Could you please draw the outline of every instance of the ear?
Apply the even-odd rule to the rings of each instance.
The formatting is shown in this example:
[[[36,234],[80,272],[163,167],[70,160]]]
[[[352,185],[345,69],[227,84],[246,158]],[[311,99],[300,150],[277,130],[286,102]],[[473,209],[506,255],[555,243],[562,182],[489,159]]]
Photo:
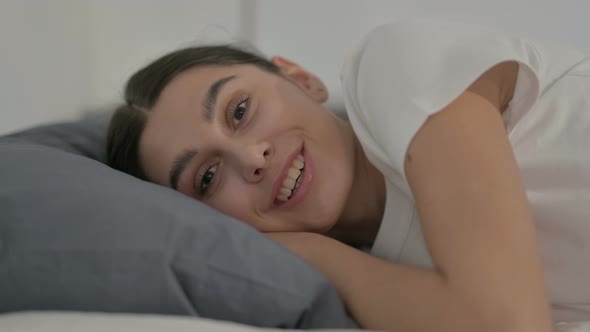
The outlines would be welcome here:
[[[279,67],[283,76],[295,83],[303,90],[314,100],[320,103],[326,102],[328,98],[328,90],[321,80],[316,76],[309,72],[299,65],[280,56],[274,56],[270,61],[278,67]]]

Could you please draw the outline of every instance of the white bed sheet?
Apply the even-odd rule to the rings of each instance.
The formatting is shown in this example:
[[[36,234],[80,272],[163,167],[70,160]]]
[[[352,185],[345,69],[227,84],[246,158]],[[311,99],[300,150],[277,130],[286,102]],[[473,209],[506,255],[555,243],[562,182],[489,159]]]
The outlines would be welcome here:
[[[287,330],[255,327],[229,322],[201,318],[177,316],[158,315],[122,314],[86,312],[56,312],[48,311],[36,312],[32,311],[6,314],[0,314],[0,332],[97,332],[111,331],[124,332],[194,332],[198,331],[213,332],[278,332],[301,331],[299,330]],[[561,323],[556,325],[555,332],[590,332],[590,322],[580,322],[576,323]],[[323,329],[316,332],[351,332],[362,330],[344,329]]]
[[[157,315],[123,314],[84,312],[31,311],[5,314],[0,314],[0,332],[103,332],[107,331],[128,332],[246,332],[272,332],[297,331],[254,327],[230,322],[192,317]],[[324,329],[315,331],[328,332],[348,332],[361,330],[341,329]]]

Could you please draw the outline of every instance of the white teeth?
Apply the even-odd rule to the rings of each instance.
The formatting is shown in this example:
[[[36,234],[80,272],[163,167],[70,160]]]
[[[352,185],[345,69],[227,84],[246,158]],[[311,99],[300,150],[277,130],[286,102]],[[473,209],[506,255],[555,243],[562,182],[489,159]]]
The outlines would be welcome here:
[[[280,194],[286,197],[288,197],[292,194],[292,190],[285,188],[281,188],[280,190]]]
[[[282,184],[279,195],[277,196],[277,200],[285,202],[289,199],[295,189],[299,187],[301,180],[301,174],[304,167],[304,158],[300,153],[294,160],[292,166],[288,170],[287,175],[285,179]]]
[[[283,182],[283,188],[285,188],[291,190],[288,188],[293,188],[293,187],[295,184],[296,180],[291,178],[286,178]]]
[[[301,173],[301,171],[299,169],[295,168],[290,168],[288,171],[288,177],[293,179],[297,179]]]
[[[303,161],[295,160],[293,163],[293,165],[295,168],[300,170],[301,169],[304,167],[304,163]]]

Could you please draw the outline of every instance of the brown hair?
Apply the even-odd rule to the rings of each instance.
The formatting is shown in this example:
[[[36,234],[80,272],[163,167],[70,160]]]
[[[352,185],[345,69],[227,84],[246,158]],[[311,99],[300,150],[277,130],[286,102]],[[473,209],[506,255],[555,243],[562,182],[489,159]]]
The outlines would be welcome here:
[[[216,65],[251,64],[271,73],[279,74],[280,70],[275,64],[259,55],[227,45],[219,45],[217,46],[205,46],[185,48],[170,53],[159,58],[132,75],[126,84],[124,92],[125,103],[117,108],[110,122],[106,142],[107,162],[111,167],[142,179],[147,180],[139,161],[139,142],[147,120],[147,114],[153,107],[167,84],[178,75],[188,69],[199,66]]]

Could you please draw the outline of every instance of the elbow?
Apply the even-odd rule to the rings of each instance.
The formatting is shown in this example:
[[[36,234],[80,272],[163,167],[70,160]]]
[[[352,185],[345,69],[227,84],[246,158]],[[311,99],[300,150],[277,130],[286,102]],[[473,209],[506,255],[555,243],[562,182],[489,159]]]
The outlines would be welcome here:
[[[479,329],[479,331],[486,332],[496,332],[500,331],[507,332],[552,332],[551,325],[552,324],[544,323],[540,321],[532,322],[534,321],[516,320],[499,320],[491,322],[485,322],[483,328]]]
[[[465,313],[469,316],[465,331],[495,332],[499,331],[508,332],[552,332],[552,325],[548,310],[531,310],[531,308],[511,304],[505,306],[493,308],[489,305],[473,305],[466,309]]]
[[[488,320],[484,321],[483,320],[478,322],[474,326],[478,326],[477,330],[483,332],[496,332],[500,331],[505,332],[550,332],[550,325],[542,326],[537,322],[529,322],[521,320],[512,320],[508,317],[500,318],[492,321]]]
[[[468,280],[464,280],[460,283],[452,282],[444,277],[445,283],[446,298],[450,303],[450,308],[456,318],[464,317],[464,321],[456,325],[451,323],[457,327],[462,326],[454,331],[507,332],[553,332],[553,327],[550,308],[544,289],[540,287],[531,287],[526,284],[515,284],[507,283],[501,284],[479,283],[470,285]]]

